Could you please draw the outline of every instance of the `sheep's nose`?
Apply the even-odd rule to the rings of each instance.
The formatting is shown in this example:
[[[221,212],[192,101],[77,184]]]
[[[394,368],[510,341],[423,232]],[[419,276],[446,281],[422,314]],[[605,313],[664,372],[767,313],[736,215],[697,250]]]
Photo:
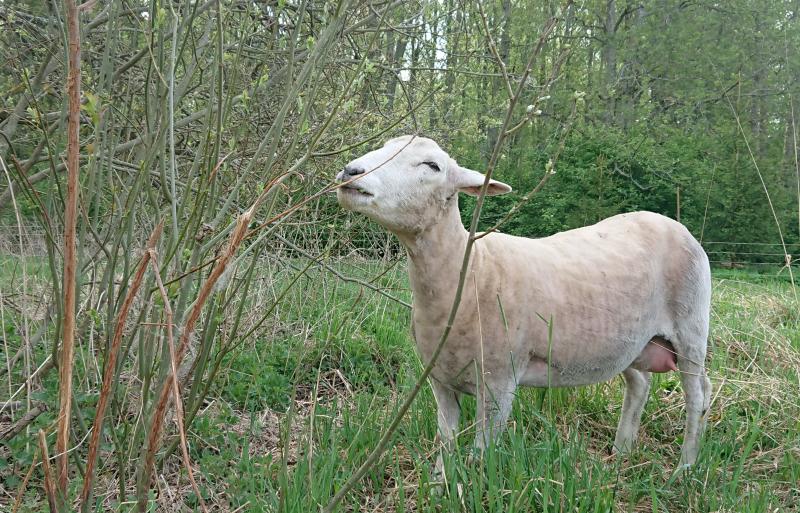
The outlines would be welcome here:
[[[344,177],[351,177],[359,175],[365,173],[365,169],[358,165],[348,164],[344,169]]]

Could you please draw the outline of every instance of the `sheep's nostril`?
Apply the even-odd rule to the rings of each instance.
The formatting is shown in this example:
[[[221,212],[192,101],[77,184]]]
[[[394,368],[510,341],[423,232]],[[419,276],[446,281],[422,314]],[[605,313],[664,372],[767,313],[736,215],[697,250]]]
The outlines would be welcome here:
[[[344,171],[345,176],[356,176],[364,173],[365,171],[363,167],[352,165],[349,165],[345,166]]]

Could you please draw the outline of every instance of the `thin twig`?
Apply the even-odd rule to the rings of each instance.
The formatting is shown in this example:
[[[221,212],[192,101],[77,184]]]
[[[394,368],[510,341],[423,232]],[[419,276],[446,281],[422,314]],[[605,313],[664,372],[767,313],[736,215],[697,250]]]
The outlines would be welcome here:
[[[556,152],[549,160],[545,168],[544,174],[536,186],[522,197],[503,218],[494,225],[485,231],[475,236],[477,240],[495,231],[515,216],[522,207],[540,191],[555,172],[555,167],[565,146],[567,138],[572,128],[576,116],[577,108],[577,97],[573,101],[572,111],[562,132]]]
[[[788,252],[784,238],[782,228],[774,207],[766,184],[742,126],[737,112],[733,104],[727,94],[725,96],[749,153],[752,162],[759,178],[776,225],[786,261],[791,264],[791,259]],[[794,279],[793,273],[791,265],[787,265],[794,295],[795,302],[798,302],[798,294]]]
[[[791,113],[792,129],[792,140],[794,163],[796,175],[797,200],[798,228],[798,235],[800,235],[800,164],[798,148],[798,137],[796,125],[793,97],[790,93],[789,96],[789,100]]]
[[[315,257],[310,253],[297,246],[281,235],[276,234],[275,237],[289,247],[311,260],[316,264],[322,267],[341,280],[347,282],[355,283],[359,285],[370,289],[377,293],[382,295],[393,301],[410,309],[412,307],[409,303],[391,295],[381,288],[374,285],[368,282],[344,275],[331,266],[322,261],[319,257]]]
[[[226,270],[241,243],[244,239],[249,225],[257,209],[274,188],[280,184],[285,175],[272,182],[257,199],[249,209],[239,216],[236,226],[229,238],[228,245],[223,251],[199,293],[192,306],[181,334],[179,346],[175,354],[174,361],[175,366],[179,367],[188,349],[196,324],[205,303],[212,293],[217,282]],[[138,498],[137,503],[139,511],[143,512],[147,511],[147,491],[149,487],[156,453],[162,430],[172,386],[170,379],[166,379],[161,388],[158,400],[154,409],[151,423],[148,433],[143,462],[140,468],[137,489]]]
[[[482,23],[487,41],[491,52],[494,57],[501,72],[504,83],[509,100],[514,97],[514,92],[508,76],[505,63],[502,59],[498,52],[487,21],[483,6],[483,2],[477,2]],[[511,37],[507,33],[504,37]]]
[[[547,23],[540,38],[540,42],[529,58],[526,69],[510,102],[507,112],[487,168],[485,179],[477,198],[460,272],[459,278],[447,323],[436,347],[414,387],[404,401],[379,441],[362,464],[346,481],[323,509],[323,513],[332,513],[347,493],[352,489],[383,454],[406,413],[425,384],[451,332],[460,303],[466,279],[472,249],[475,242],[475,234],[483,203],[494,168],[500,153],[513,112],[534,62],[540,51],[544,40],[555,27],[557,18],[553,17]],[[567,5],[572,1],[568,0]]]
[[[43,363],[27,377],[24,383],[19,386],[6,402],[0,404],[0,412],[14,405],[14,400],[18,394],[22,392],[32,381],[49,370],[54,367],[52,355],[48,355]]]

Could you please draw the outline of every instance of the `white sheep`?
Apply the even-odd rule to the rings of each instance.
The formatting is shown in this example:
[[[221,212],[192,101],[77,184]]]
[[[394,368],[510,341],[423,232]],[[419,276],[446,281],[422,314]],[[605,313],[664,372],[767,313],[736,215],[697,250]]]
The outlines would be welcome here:
[[[642,412],[648,396],[652,372],[679,370],[686,403],[686,423],[680,465],[694,464],[711,397],[711,385],[704,370],[709,322],[711,287],[709,262],[702,248],[682,224],[649,211],[616,215],[596,224],[535,240],[493,232],[475,241],[461,302],[452,330],[429,379],[438,405],[438,428],[445,445],[451,445],[458,430],[460,393],[477,394],[476,448],[483,449],[505,426],[517,386],[556,387],[594,384],[622,374],[627,387],[613,450],[629,452],[637,437]],[[477,195],[486,177],[459,165],[431,139],[406,135],[388,141],[384,146],[349,163],[336,177],[343,183],[336,192],[340,206],[366,215],[396,235],[407,250],[410,282],[413,293],[412,329],[420,356],[427,363],[441,338],[455,295],[468,234],[459,218],[458,192]],[[487,195],[506,194],[512,188],[493,179],[488,186]]]

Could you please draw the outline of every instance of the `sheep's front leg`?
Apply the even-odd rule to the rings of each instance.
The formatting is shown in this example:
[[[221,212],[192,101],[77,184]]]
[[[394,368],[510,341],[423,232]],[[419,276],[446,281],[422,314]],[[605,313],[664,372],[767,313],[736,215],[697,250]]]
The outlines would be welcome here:
[[[456,392],[447,387],[435,379],[431,377],[430,382],[435,400],[437,404],[437,419],[439,435],[442,441],[444,450],[450,451],[454,448],[456,433],[457,433],[460,413],[460,408]],[[435,469],[435,479],[439,479],[444,478],[444,469],[441,451],[437,457]]]
[[[626,453],[632,449],[638,436],[641,416],[649,393],[651,378],[650,372],[636,370],[632,368],[628,368],[622,373],[626,386],[623,405],[614,443],[613,452]]]
[[[516,386],[512,384],[505,383],[493,386],[488,382],[482,387],[478,387],[476,415],[476,426],[477,432],[474,446],[480,453],[493,442],[504,429],[511,410]]]

